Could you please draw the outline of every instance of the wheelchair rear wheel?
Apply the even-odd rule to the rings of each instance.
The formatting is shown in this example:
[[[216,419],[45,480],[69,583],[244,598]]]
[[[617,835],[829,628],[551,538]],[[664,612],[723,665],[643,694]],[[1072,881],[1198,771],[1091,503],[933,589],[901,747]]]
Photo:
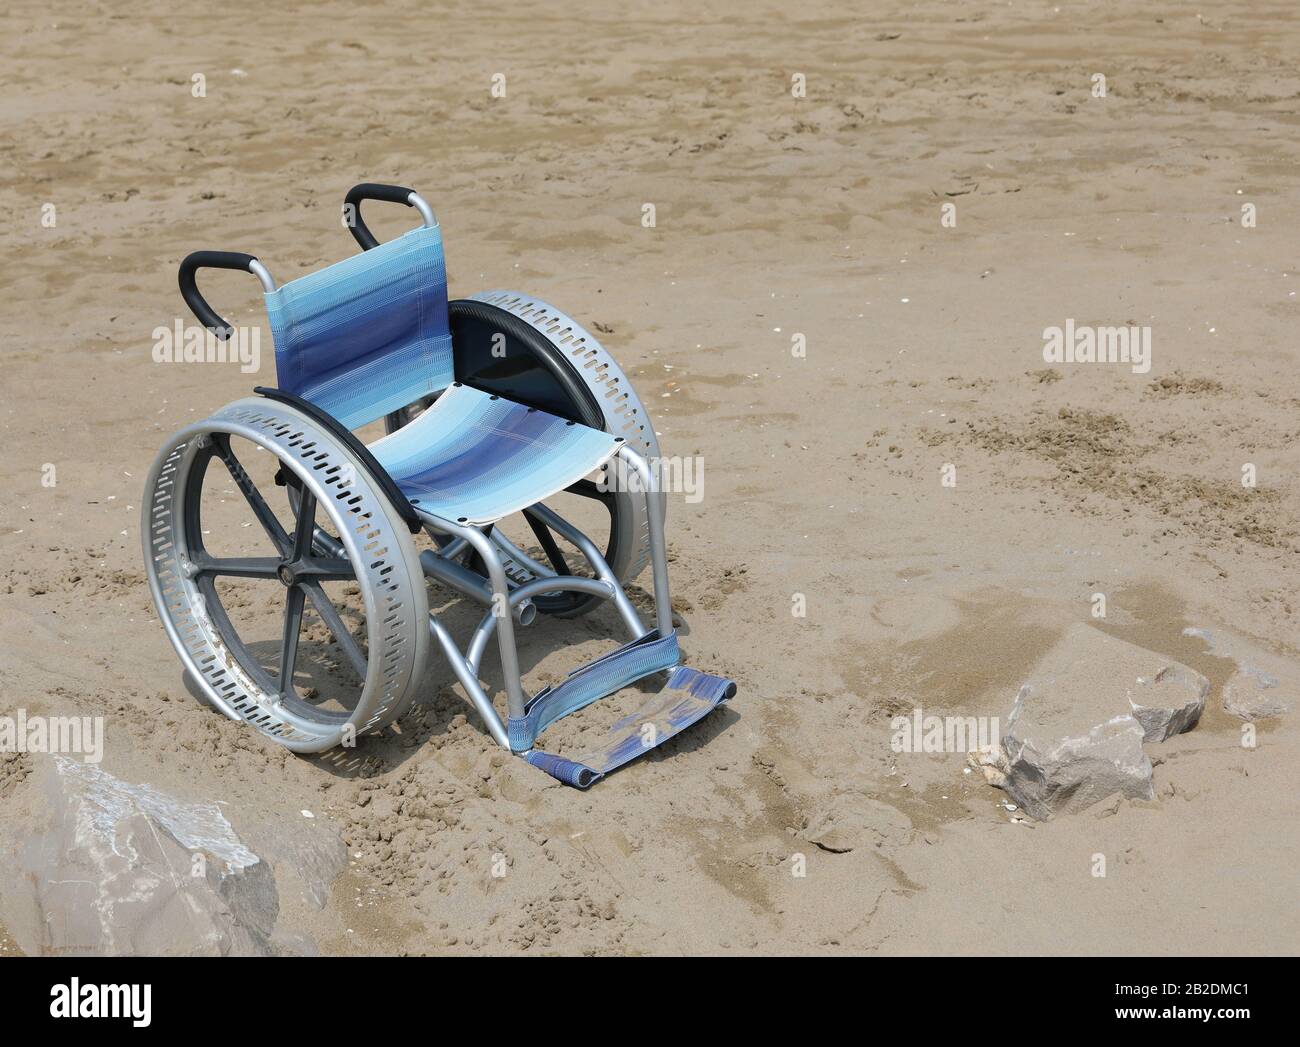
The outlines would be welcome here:
[[[423,574],[409,529],[348,448],[293,407],[259,398],[237,401],[173,436],[159,454],[147,479],[143,509],[145,567],[155,604],[174,648],[212,705],[296,751],[316,753],[388,725],[405,711],[424,670],[429,641],[427,597]],[[287,488],[288,504],[277,511],[266,498],[279,484]]]

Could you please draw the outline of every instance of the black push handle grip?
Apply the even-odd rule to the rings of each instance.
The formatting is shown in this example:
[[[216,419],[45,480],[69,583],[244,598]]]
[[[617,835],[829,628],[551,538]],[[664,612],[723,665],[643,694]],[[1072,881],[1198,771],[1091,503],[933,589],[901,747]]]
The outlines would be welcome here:
[[[344,205],[344,219],[354,237],[363,250],[369,250],[377,246],[378,242],[363,221],[360,206],[362,200],[375,200],[402,204],[408,206],[414,206],[411,197],[416,194],[412,189],[394,185],[375,183],[362,183],[352,187],[346,195]]]
[[[202,268],[216,268],[252,272],[252,266],[257,260],[254,256],[242,253],[215,251],[198,251],[190,254],[181,262],[179,273],[179,285],[182,297],[201,324],[224,341],[230,337],[233,328],[206,302],[196,286],[196,271]]]

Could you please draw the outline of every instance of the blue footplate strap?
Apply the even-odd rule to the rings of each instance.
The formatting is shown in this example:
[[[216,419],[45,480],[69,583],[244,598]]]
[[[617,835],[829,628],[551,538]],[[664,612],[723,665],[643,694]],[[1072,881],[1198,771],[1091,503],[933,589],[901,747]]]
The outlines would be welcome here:
[[[613,770],[660,745],[699,720],[735,694],[737,685],[731,680],[698,671],[685,666],[678,666],[672,669],[665,687],[637,712],[621,719],[612,726],[603,743],[595,749],[571,759],[535,750],[521,754],[525,760],[563,783],[585,789]]]
[[[650,674],[676,665],[680,658],[676,633],[661,638],[655,629],[640,638],[575,670],[558,684],[544,688],[526,704],[524,717],[509,717],[508,730],[511,749],[517,753],[531,749],[536,738],[553,722]]]

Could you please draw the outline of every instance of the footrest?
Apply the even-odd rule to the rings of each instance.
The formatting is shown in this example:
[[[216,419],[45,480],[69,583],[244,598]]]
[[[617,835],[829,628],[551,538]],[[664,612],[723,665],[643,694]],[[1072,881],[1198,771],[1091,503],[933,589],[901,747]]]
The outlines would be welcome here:
[[[680,657],[676,633],[661,638],[655,629],[640,638],[572,672],[559,684],[546,687],[527,703],[524,717],[512,717],[507,721],[511,749],[517,753],[531,749],[536,738],[553,722],[650,674],[676,665]]]
[[[736,693],[734,681],[678,665],[672,671],[665,687],[637,712],[621,719],[612,726],[604,742],[597,748],[571,759],[535,750],[521,754],[528,762],[563,782],[584,789],[611,771],[660,745],[703,717]]]

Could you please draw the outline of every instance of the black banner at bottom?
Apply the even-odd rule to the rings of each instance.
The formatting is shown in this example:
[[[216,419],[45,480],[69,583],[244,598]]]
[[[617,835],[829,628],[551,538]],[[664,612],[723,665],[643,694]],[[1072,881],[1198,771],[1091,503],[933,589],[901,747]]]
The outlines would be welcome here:
[[[418,1026],[429,1020],[429,1003],[473,1022],[524,999],[549,1001],[542,1011],[512,1015],[510,1022],[592,1025],[608,1015],[609,1029],[636,1023],[643,1005],[650,1025],[670,1020],[662,1005],[679,994],[696,999],[679,1015],[684,1035],[716,1022],[734,1036],[750,1020],[771,1035],[773,1018],[861,1033],[863,1021],[917,1026],[919,1030],[977,1033],[993,1019],[999,1026],[1044,1020],[1071,1032],[1105,1027],[1198,1026],[1226,1031],[1225,1027],[1277,1022],[1294,1014],[1295,959],[1233,958],[765,958],[751,957],[603,959],[285,958],[78,958],[12,959],[0,965],[0,1002],[18,1029],[46,1023],[84,1034],[111,1025],[116,1033],[251,1031],[290,1028],[297,1034],[367,1027],[393,1019]],[[528,992],[521,997],[517,987],[525,978]]]

